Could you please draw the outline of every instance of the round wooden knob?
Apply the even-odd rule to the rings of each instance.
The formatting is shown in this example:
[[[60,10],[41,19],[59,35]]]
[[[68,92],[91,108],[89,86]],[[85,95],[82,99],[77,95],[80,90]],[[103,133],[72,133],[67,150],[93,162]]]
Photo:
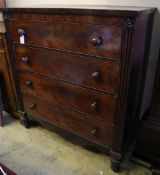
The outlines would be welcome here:
[[[98,108],[98,103],[97,102],[93,102],[91,105],[91,107],[93,110],[97,110]]]
[[[34,103],[30,105],[29,108],[31,109],[35,109],[36,108],[36,104]]]
[[[96,46],[100,46],[103,42],[103,41],[102,37],[95,37],[91,39],[91,41],[92,45]]]
[[[18,29],[18,33],[20,36],[25,35],[25,30],[20,28]]]
[[[24,63],[28,64],[29,62],[29,58],[27,57],[23,57],[22,60]]]
[[[27,87],[31,87],[33,83],[31,82],[33,81],[28,81],[25,83]]]
[[[91,130],[91,134],[96,136],[98,133],[98,128],[94,128]]]
[[[101,76],[100,72],[97,71],[92,73],[92,78],[96,80],[100,80]]]

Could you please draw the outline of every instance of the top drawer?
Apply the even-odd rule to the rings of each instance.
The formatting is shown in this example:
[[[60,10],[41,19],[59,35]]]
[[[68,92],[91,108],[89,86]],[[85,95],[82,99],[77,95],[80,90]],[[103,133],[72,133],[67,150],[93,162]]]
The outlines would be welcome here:
[[[13,42],[20,42],[20,37],[23,33],[18,32],[21,28],[20,32],[24,32],[25,40],[25,44],[40,46],[49,48],[53,48],[63,50],[81,53],[94,56],[106,57],[116,59],[120,59],[121,47],[122,31],[122,27],[109,27],[102,25],[87,24],[77,23],[55,22],[30,21],[20,20],[10,20],[10,29],[13,38]]]

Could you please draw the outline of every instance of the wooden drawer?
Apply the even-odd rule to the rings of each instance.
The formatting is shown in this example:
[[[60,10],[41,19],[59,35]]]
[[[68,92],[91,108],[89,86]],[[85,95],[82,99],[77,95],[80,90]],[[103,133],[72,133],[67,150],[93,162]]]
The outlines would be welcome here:
[[[113,127],[112,126],[103,124],[103,122],[98,121],[94,119],[91,119],[77,112],[74,112],[67,109],[63,109],[56,105],[57,104],[47,102],[36,97],[25,94],[23,94],[23,96],[24,110],[29,114],[36,117],[53,124],[68,131],[93,141],[101,144],[111,146],[112,144]]]
[[[45,47],[48,48],[52,48],[87,54],[96,56],[107,57],[115,59],[120,59],[121,47],[122,32],[122,28],[118,27],[109,27],[102,25],[87,24],[79,23],[54,22],[31,21],[19,20],[11,20],[10,23],[12,37],[13,41],[19,43],[20,39],[20,35],[24,32],[25,38],[26,38],[25,43],[27,44]],[[18,33],[19,29],[23,29],[19,31],[22,33]]]
[[[114,93],[118,93],[120,74],[120,65],[114,63],[96,59],[92,57],[86,57],[73,54],[69,54],[61,52],[47,50],[29,47],[23,47],[15,45],[15,49],[16,61],[17,66],[23,69],[28,70],[55,77],[57,78],[66,80],[87,86],[88,86],[109,92]]]
[[[20,79],[20,89],[25,92],[39,96],[46,99],[50,101],[53,101],[57,103],[81,112],[93,116],[97,118],[102,119],[106,122],[110,123],[114,123],[115,116],[116,110],[116,100],[117,99],[112,96],[107,95],[100,93],[84,88],[73,85],[67,83],[52,79],[45,78],[41,76],[34,74],[26,72],[21,72],[19,73]]]

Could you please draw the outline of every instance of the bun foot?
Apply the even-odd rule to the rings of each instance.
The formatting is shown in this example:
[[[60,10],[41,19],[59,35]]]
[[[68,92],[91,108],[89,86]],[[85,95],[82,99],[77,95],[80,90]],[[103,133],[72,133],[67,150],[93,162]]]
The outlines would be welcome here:
[[[19,111],[20,115],[20,123],[26,128],[30,128],[31,123],[30,122],[29,118],[27,117],[27,113],[25,112]]]
[[[29,119],[25,117],[26,118],[22,117],[20,119],[20,123],[26,128],[30,128],[30,120]]]
[[[119,172],[120,170],[120,161],[115,160],[111,160],[111,169],[115,172]]]

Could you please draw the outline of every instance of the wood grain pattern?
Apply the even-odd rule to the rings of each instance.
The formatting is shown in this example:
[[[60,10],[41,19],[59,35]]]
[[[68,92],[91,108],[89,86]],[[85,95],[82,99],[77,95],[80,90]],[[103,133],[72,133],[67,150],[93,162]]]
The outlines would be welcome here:
[[[13,41],[19,43],[20,37],[18,33],[18,29],[23,29],[25,32],[25,43],[31,45],[40,46],[44,47],[70,51],[97,56],[113,58],[114,59],[120,59],[121,50],[121,46],[122,28],[118,27],[109,27],[101,25],[84,24],[76,23],[71,23],[57,22],[53,23],[47,22],[29,21],[19,20],[10,21],[11,33],[12,33]],[[98,37],[102,38],[102,43],[96,46],[92,44],[92,40]]]
[[[85,6],[85,9],[66,9],[61,8],[51,9],[6,9],[5,16],[5,20],[12,50],[10,54],[13,61],[13,67],[18,70],[15,74],[17,85],[21,86],[17,90],[20,97],[24,92],[42,99],[37,101],[23,96],[23,101],[20,99],[20,104],[21,118],[25,126],[29,126],[29,116],[33,115],[33,119],[39,121],[40,117],[46,121],[58,127],[76,134],[93,141],[95,143],[101,144],[106,148],[110,145],[109,150],[112,158],[111,167],[114,171],[118,171],[121,160],[130,140],[135,132],[143,95],[145,78],[148,60],[149,46],[151,33],[151,29],[155,8],[139,8],[129,9],[125,8],[111,10],[104,7],[91,9]],[[97,123],[103,129],[101,139],[97,140],[88,134],[88,128],[91,129],[90,126],[96,127]],[[20,36],[17,32],[18,28],[25,37],[25,45],[19,45]],[[62,109],[56,113],[52,107],[56,105]],[[102,76],[101,83],[90,78],[96,78]],[[91,132],[93,134],[98,133],[95,127]],[[113,126],[111,133],[110,126]],[[23,64],[21,61],[23,56]],[[44,106],[46,109],[42,110]],[[108,137],[110,141],[107,141]]]
[[[114,97],[95,92],[91,90],[72,85],[57,80],[53,80],[42,77],[35,74],[30,73],[21,71],[20,73],[19,71],[20,85],[21,91],[22,91],[42,97],[46,99],[65,106],[78,111],[83,112],[90,115],[103,120],[108,123],[109,123],[113,124],[115,119],[116,105],[116,100]],[[26,82],[28,82],[31,81],[32,83],[30,87],[26,86]],[[93,106],[91,105],[97,102],[97,106]]]
[[[34,12],[29,13],[15,13],[17,12],[10,14],[10,18],[13,20],[18,20],[16,19],[25,20],[33,20],[40,21],[57,22],[75,23],[91,24],[96,25],[96,24],[99,25],[99,24],[101,25],[122,27],[124,26],[125,20],[123,17],[107,16],[101,16],[95,15],[95,16],[91,14],[89,15],[74,15],[67,13],[65,15],[63,14],[56,14],[40,13],[38,14]]]
[[[112,127],[108,125],[106,126],[103,122],[92,119],[80,114],[69,110],[60,108],[57,104],[49,103],[36,97],[31,96],[23,93],[23,97],[24,107],[25,111],[29,114],[37,117],[40,118],[45,121],[52,123],[52,124],[78,135],[93,141],[93,142],[109,146],[109,148],[112,144],[112,137],[113,129]],[[35,104],[35,108],[33,110],[29,107],[33,104]],[[95,132],[93,131],[96,130]]]
[[[109,93],[116,94],[118,93],[119,86],[120,72],[120,65],[115,63],[103,61],[103,60],[92,58],[94,57],[88,57],[80,56],[75,54],[71,54],[63,52],[59,52],[41,49],[37,48],[15,45],[15,49],[16,63],[17,67],[27,70],[40,73],[41,74],[65,80],[90,87],[109,92]],[[94,75],[96,72],[100,74],[98,76]],[[26,61],[23,59],[27,59]]]
[[[79,6],[73,6],[63,7],[61,4],[60,6],[51,8],[43,8],[43,6],[42,6],[38,8],[10,8],[6,9],[8,13],[9,12],[12,15],[11,18],[16,14],[19,14],[19,18],[21,13],[23,17],[23,14],[25,17],[29,16],[27,15],[36,14],[36,16],[43,14],[42,15],[48,14],[61,15],[67,16],[66,15],[71,14],[72,16],[79,15],[80,17],[84,15],[92,15],[94,18],[94,16],[107,17],[112,17],[112,16],[117,18],[121,17],[126,18],[126,17],[130,17],[134,18],[135,17],[144,15],[148,15],[155,12],[156,8],[139,7],[123,6],[106,6],[102,5],[98,6],[91,5],[85,6],[87,5],[82,6],[78,5]]]

